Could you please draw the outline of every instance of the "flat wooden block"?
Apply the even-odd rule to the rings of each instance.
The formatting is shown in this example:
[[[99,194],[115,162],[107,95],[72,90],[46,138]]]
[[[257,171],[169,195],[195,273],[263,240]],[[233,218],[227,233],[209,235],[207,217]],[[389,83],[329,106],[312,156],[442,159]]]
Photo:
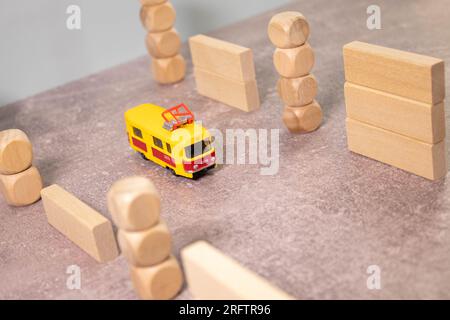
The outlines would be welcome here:
[[[121,230],[118,231],[118,240],[122,253],[127,259],[130,264],[139,267],[145,267],[154,265],[160,263],[169,257],[172,247],[171,236],[165,222],[160,222],[159,224],[146,230],[137,232],[132,232]]]
[[[160,4],[154,5],[148,5],[142,6],[140,13],[140,18],[143,25],[149,32],[160,32],[171,29],[175,23],[176,17],[176,13],[174,8],[170,2],[165,1]]]
[[[442,141],[436,144],[429,144],[361,122],[353,119],[347,118],[346,122],[347,126],[347,132],[348,146],[351,151],[396,167],[431,180],[437,180],[447,175],[447,165],[445,141]]]
[[[317,94],[318,86],[316,78],[312,75],[308,75],[303,77],[290,79],[281,77],[278,82],[277,87],[279,95],[283,101],[286,105],[294,107],[298,107],[306,105],[312,103]]]
[[[443,60],[417,54],[355,41],[344,46],[343,50],[345,70],[345,79],[350,82],[422,102],[426,103],[435,104],[443,101],[445,97],[445,85],[444,62]]]
[[[279,13],[272,17],[268,27],[268,36],[272,43],[278,48],[286,49],[293,48],[303,45],[308,39],[310,32],[309,24],[304,16],[299,12],[289,11],[285,12]]]
[[[311,132],[317,129],[321,125],[323,117],[323,113],[321,107],[315,99],[311,104],[305,106],[297,107],[285,106],[282,118],[284,123],[291,133],[306,133]]]
[[[357,120],[397,133],[431,144],[442,141],[445,137],[446,133],[445,114],[443,101],[435,105],[405,98],[373,89],[357,85],[347,82],[345,85],[345,93],[347,117]]]
[[[310,73],[313,67],[315,62],[315,58],[314,53],[311,47],[308,43],[298,47],[290,49],[283,49],[277,48],[274,53],[273,58],[274,65],[277,71],[282,77],[289,78],[297,78],[305,76]]]
[[[293,297],[280,290],[255,273],[245,268],[235,261],[207,243],[203,241],[198,241],[182,249],[181,255],[189,290],[196,299],[207,300],[291,300]]]
[[[180,290],[183,284],[183,275],[180,267],[175,257],[170,256],[166,261],[154,266],[141,268],[139,267],[130,266],[131,279],[138,295],[141,299],[148,300],[166,300],[174,298]]]
[[[198,93],[228,105],[242,110],[247,112],[259,109],[260,105],[259,94],[256,80],[252,80],[245,82],[237,81],[222,77],[216,74],[196,68],[194,70],[197,88]]]
[[[223,77],[238,81],[249,81],[255,79],[255,72],[252,49],[247,48],[228,42],[202,35],[197,35],[189,39],[190,48],[194,67],[219,75]]]
[[[13,175],[0,175],[0,190],[8,204],[15,206],[24,206],[29,205],[39,200],[42,187],[42,180],[39,171],[34,167],[30,167],[29,169]]]
[[[152,59],[152,72],[155,80],[162,84],[171,84],[176,83],[184,79],[186,71],[186,66],[185,59],[179,54],[175,56],[170,58],[156,59]]]
[[[145,177],[133,176],[119,180],[112,185],[107,195],[108,208],[115,224],[121,229],[134,232],[146,230],[156,225],[160,218],[160,195],[153,183]]]
[[[99,262],[104,262],[112,260],[118,256],[118,250],[116,241],[113,232],[111,222],[93,209],[57,185],[53,185],[45,188],[41,191],[44,207],[47,216],[48,222],[51,225],[64,235]]]
[[[172,29],[166,31],[153,33],[148,33],[146,39],[146,45],[149,53],[152,57],[157,58],[167,58],[172,57],[178,54],[181,47],[181,40],[179,35],[176,30],[172,28]]]
[[[29,140],[27,136],[23,131],[16,129],[8,129],[0,132],[0,174],[6,175],[19,173],[27,169],[31,166],[33,155],[31,142]]]

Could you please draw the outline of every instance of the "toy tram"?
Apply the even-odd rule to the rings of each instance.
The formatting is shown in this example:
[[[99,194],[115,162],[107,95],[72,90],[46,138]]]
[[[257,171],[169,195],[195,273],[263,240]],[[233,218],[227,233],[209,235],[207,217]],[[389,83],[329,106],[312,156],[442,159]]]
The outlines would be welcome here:
[[[192,179],[196,179],[201,176],[210,169],[215,168],[216,164],[215,150],[212,145],[213,138],[208,131],[201,125],[195,121],[194,116],[187,106],[183,104],[168,109],[152,104],[142,104],[125,112],[125,118],[126,128],[130,145],[132,149],[141,154],[144,159],[152,161],[168,169],[177,175]]]

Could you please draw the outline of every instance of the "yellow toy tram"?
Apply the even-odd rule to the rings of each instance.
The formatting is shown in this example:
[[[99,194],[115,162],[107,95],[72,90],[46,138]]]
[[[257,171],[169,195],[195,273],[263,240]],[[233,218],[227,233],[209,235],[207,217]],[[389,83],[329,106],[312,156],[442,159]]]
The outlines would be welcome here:
[[[141,154],[144,159],[153,161],[161,166],[166,168],[176,175],[182,176],[193,179],[197,179],[207,171],[215,167],[215,150],[212,145],[214,139],[207,130],[201,125],[195,121],[194,116],[186,105],[182,104],[166,110],[162,107],[152,104],[142,104],[125,112],[125,120],[130,146],[137,152]]]

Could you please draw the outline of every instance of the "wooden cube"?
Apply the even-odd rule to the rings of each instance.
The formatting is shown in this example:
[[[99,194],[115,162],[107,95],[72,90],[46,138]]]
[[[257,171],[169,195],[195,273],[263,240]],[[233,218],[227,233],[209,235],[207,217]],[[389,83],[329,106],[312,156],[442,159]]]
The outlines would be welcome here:
[[[166,300],[174,298],[181,288],[183,284],[183,275],[180,267],[175,257],[171,256],[168,259],[161,263],[154,266],[141,268],[140,267],[130,266],[131,279],[138,295],[141,299],[150,300]]]
[[[152,59],[152,72],[154,77],[156,81],[162,84],[172,84],[180,81],[184,79],[186,71],[186,63],[183,57],[179,54],[170,58],[156,59]]]
[[[320,125],[322,121],[323,116],[321,108],[317,101],[314,101],[310,104],[305,106],[299,107],[294,107],[286,106],[283,112],[283,120],[286,126],[291,132],[296,133],[305,133],[313,131],[317,129]]]
[[[29,169],[13,175],[0,175],[0,189],[8,204],[15,206],[25,206],[33,203],[40,199],[40,192],[42,188],[42,180],[39,171],[34,167],[30,167]]]
[[[132,232],[121,230],[118,231],[118,240],[122,252],[130,264],[139,267],[145,267],[154,265],[160,263],[169,257],[171,250],[171,236],[165,222],[160,222],[159,224],[144,231]]]
[[[312,103],[317,93],[318,86],[316,78],[312,75],[308,75],[303,77],[290,79],[281,77],[278,82],[277,86],[279,95],[285,104],[289,106],[297,107],[306,105]]]
[[[288,12],[283,12],[275,15],[271,20],[268,27],[268,35],[272,43],[278,48],[286,49],[293,48],[303,45],[307,41],[310,32],[309,25],[305,17],[301,13],[290,11]]]
[[[152,57],[157,58],[168,58],[177,55],[179,51],[181,46],[181,42],[180,37],[174,28],[166,31],[153,33],[148,33],[146,39],[146,45],[149,53]]]
[[[282,77],[289,78],[297,78],[302,77],[310,73],[314,65],[315,59],[314,53],[311,47],[308,43],[298,47],[290,49],[280,49],[278,48],[275,50],[273,58],[275,67],[277,71]]]
[[[142,177],[129,177],[120,180],[113,184],[107,195],[108,207],[114,222],[120,229],[127,231],[140,231],[145,230],[157,224],[160,217],[160,197],[158,192],[153,184],[149,179]]]
[[[33,155],[31,142],[29,140],[27,136],[23,131],[16,129],[8,129],[0,132],[0,174],[7,175],[19,173],[27,169],[31,166]]]
[[[175,22],[176,16],[175,10],[171,3],[167,2],[163,2],[162,4],[151,6],[144,6],[141,8],[140,15],[141,21],[144,27],[150,32],[160,32],[168,30],[172,28]]]

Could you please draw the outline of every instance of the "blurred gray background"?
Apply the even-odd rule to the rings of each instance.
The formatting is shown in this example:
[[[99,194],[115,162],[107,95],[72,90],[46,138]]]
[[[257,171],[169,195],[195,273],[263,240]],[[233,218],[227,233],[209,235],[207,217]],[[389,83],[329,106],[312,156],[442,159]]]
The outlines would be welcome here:
[[[135,0],[0,0],[0,36],[1,40],[0,61],[0,107],[39,92],[43,91],[140,56],[146,53],[144,40],[145,32],[140,24],[139,17],[140,1]],[[176,27],[185,41],[190,35],[206,32],[287,3],[290,0],[171,0],[177,11]],[[78,5],[81,9],[81,30],[70,30],[65,26],[69,16],[66,12],[69,5]]]

